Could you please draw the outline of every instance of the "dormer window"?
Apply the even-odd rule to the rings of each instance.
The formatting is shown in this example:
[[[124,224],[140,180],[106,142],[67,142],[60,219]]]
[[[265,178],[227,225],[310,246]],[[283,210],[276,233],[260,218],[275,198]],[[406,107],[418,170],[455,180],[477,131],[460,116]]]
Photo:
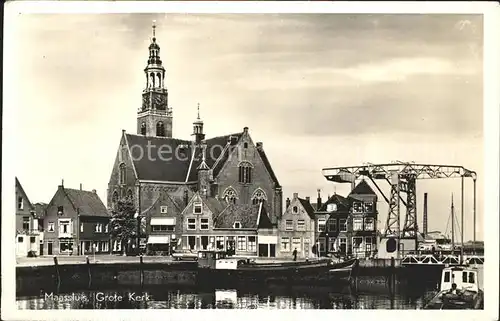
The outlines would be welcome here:
[[[58,206],[58,214],[61,215],[64,213],[63,208],[63,206]]]
[[[236,221],[235,223],[234,221],[233,228],[238,229],[242,228],[241,227],[241,223],[238,221]]]
[[[161,206],[160,209],[161,214],[167,214],[167,208],[168,210],[167,206]]]
[[[293,206],[292,211],[295,215],[296,214],[298,213],[298,207],[297,206]]]
[[[333,203],[329,204],[327,206],[327,212],[331,213],[332,212],[336,212],[337,210],[337,204]]]
[[[193,208],[193,213],[196,214],[202,214],[202,203],[200,202],[196,203],[194,203]]]

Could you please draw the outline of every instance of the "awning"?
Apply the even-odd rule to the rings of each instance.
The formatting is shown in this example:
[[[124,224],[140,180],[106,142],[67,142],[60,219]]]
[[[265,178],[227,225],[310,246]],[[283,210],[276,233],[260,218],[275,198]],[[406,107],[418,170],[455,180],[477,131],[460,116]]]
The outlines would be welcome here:
[[[176,224],[175,219],[176,218],[151,218],[150,226],[151,225],[174,225]]]
[[[148,239],[148,244],[168,244],[170,241],[170,236],[160,235],[150,235]]]

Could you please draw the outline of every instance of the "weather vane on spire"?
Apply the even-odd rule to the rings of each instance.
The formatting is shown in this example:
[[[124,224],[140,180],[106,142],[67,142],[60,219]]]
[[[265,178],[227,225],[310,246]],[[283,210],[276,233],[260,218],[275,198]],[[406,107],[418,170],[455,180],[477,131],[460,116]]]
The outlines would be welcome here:
[[[200,105],[198,102],[197,107],[197,119],[200,119]]]
[[[156,20],[153,20],[152,29],[153,33],[153,37],[155,37],[156,22]]]

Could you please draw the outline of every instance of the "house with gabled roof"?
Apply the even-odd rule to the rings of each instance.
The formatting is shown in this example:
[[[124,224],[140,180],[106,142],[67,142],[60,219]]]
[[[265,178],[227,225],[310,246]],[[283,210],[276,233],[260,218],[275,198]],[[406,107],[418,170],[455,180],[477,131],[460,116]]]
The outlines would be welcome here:
[[[183,232],[180,246],[185,250],[215,250],[228,251],[234,255],[248,257],[259,256],[272,257],[276,256],[276,230],[269,217],[263,202],[256,204],[237,204],[218,198],[200,194],[196,192],[188,203],[181,215],[183,220]]]
[[[45,238],[44,252],[48,255],[79,255],[95,253],[110,253],[110,238],[109,227],[110,213],[97,194],[95,190],[89,191],[83,190],[81,184],[79,189],[73,189],[65,187],[63,182],[58,188],[45,210],[44,227],[44,240]]]
[[[182,211],[195,193],[202,193],[208,197],[223,199],[235,205],[256,205],[261,203],[273,224],[277,224],[277,218],[282,214],[282,189],[261,142],[254,142],[247,126],[241,131],[205,139],[204,124],[201,118],[198,104],[198,115],[193,124],[192,139],[180,139],[173,136],[173,116],[172,109],[168,102],[168,91],[164,83],[165,71],[160,58],[160,47],[153,35],[149,49],[149,58],[145,69],[146,79],[145,88],[142,93],[142,104],[137,113],[137,134],[129,133],[123,130],[108,184],[107,199],[108,208],[112,208],[122,198],[128,197],[134,200],[140,216],[151,216],[152,212],[148,209],[166,194]]]
[[[286,203],[286,208],[282,216],[279,221],[278,227],[279,249],[279,256],[284,257],[291,258],[294,250],[297,249],[297,258],[309,258],[313,256],[311,251],[314,244],[315,236],[315,211],[312,205],[311,205],[309,197],[304,198],[300,198],[298,193],[294,193],[292,199],[287,198]]]
[[[329,198],[321,206],[316,212],[317,233],[316,240],[321,256],[329,253],[336,253],[353,255],[359,257],[373,256],[377,249],[377,220],[378,216],[377,205],[377,195],[365,180],[361,180],[353,189],[347,197],[335,194]]]
[[[35,207],[31,202],[29,198],[17,177],[15,177],[15,185],[16,211],[15,215],[16,233],[16,256],[27,256],[30,251],[39,256],[40,248],[40,240],[43,244],[43,237],[38,228],[38,220],[36,217]]]

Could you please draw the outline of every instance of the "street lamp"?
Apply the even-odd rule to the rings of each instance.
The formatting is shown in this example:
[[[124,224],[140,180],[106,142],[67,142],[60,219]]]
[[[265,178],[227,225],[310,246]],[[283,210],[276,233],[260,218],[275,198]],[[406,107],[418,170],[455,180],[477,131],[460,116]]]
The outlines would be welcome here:
[[[136,247],[137,255],[139,255],[140,241],[140,220],[141,218],[138,211],[135,212],[134,217],[137,221],[136,236],[137,238],[136,243]]]

